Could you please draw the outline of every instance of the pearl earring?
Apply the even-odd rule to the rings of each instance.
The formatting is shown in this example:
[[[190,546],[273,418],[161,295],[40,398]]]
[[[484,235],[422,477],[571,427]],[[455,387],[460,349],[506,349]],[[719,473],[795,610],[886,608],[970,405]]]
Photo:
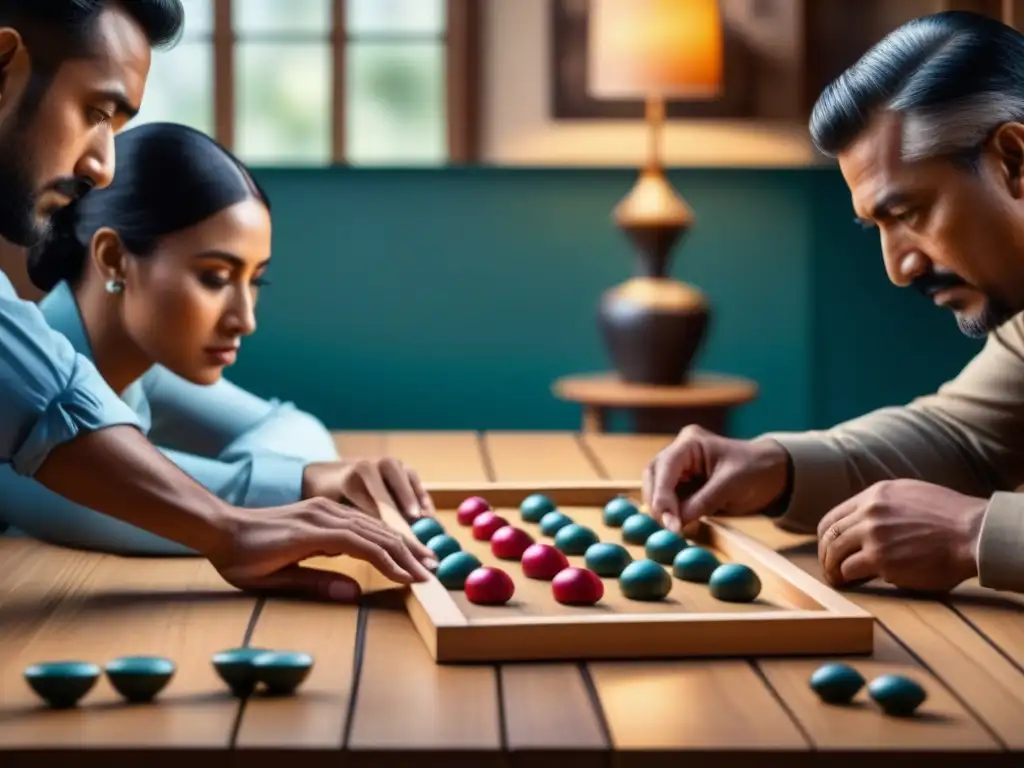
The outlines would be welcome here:
[[[111,279],[106,282],[105,286],[107,293],[116,294],[122,292],[124,288],[124,282],[121,280],[117,280]]]

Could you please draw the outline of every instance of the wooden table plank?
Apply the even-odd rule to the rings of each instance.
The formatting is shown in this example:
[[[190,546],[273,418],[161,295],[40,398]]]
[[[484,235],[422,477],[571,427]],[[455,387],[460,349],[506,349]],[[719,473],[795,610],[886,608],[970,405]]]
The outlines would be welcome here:
[[[907,668],[905,673],[918,678],[929,692],[932,700],[942,696],[943,720],[933,720],[935,725],[899,721],[907,745],[944,747],[947,739],[956,740],[949,749],[964,748],[973,745],[995,747],[995,741],[1012,749],[1024,749],[1024,733],[1019,726],[1024,720],[1024,674],[995,647],[945,604],[936,600],[910,598],[880,581],[860,589],[844,591],[847,597],[874,615],[884,629],[887,644],[897,642],[909,651],[915,669]],[[730,519],[730,524],[773,546],[793,562],[821,581],[822,577],[813,537],[798,537],[780,530],[768,518],[756,517]],[[993,598],[992,621],[1011,628],[1020,619],[1019,604],[1008,600],[1000,610],[998,598]],[[824,738],[846,737],[853,728],[846,719],[840,719]],[[889,744],[896,744],[897,735],[890,724],[884,735],[871,730],[871,738]],[[978,727],[971,726],[971,733],[955,737],[950,734],[963,731],[971,714]],[[958,702],[956,709],[947,711],[949,690],[953,692]],[[876,653],[875,658],[884,663],[890,661]],[[868,665],[872,675],[877,673],[877,667]],[[765,670],[773,662],[762,662]]]
[[[559,432],[512,432],[496,431],[484,433],[482,440],[489,464],[494,470],[496,479],[507,481],[542,482],[546,481],[598,479],[595,468],[581,449],[579,439],[575,434]]]
[[[1024,596],[1016,594],[984,589],[977,585],[977,580],[972,580],[954,591],[948,602],[954,611],[994,645],[1020,670],[1024,670]]]
[[[367,614],[361,666],[347,748],[351,753],[399,750],[425,750],[460,753],[490,751],[497,755],[502,743],[497,674],[492,665],[445,666],[435,664],[394,590],[366,598]],[[386,455],[393,455],[421,473],[423,481],[480,479],[483,466],[475,434],[457,433],[444,436],[401,433],[382,433],[380,447]]]
[[[579,436],[585,451],[591,455],[593,461],[600,470],[603,477],[616,481],[640,483],[646,466],[657,454],[674,439],[672,435],[642,435],[607,433],[589,433]]]
[[[362,431],[333,431],[332,436],[336,449],[342,459],[354,459],[358,458],[375,459],[386,457],[386,440],[384,432]]]
[[[357,646],[359,607],[268,599],[261,609],[250,640],[250,646],[279,650],[296,650],[311,653],[315,664],[297,696],[284,698],[253,696],[246,702],[234,745],[241,750],[263,748],[342,749],[354,680],[354,657]]]
[[[503,664],[499,667],[508,749],[526,754],[549,750],[571,749],[582,752],[603,753],[609,746],[600,715],[591,698],[583,666],[569,663]],[[482,444],[495,481],[582,478],[578,475],[597,477],[571,434],[527,435],[503,433],[485,433]]]
[[[625,750],[778,747],[804,749],[807,744],[792,721],[750,665],[741,661],[702,660],[691,662],[603,662],[587,664],[614,747]],[[568,435],[531,435],[528,440],[517,436],[487,434],[487,442],[498,481],[502,479],[506,461],[515,480],[532,477],[579,481],[601,478],[600,468],[591,462],[579,441]],[[573,705],[560,699],[541,713],[539,699],[532,702],[537,718],[556,720]],[[531,706],[524,701],[518,706]],[[660,702],[673,702],[669,707]]]
[[[56,575],[51,580],[39,572],[19,587],[20,596],[13,600],[9,590],[3,604],[5,626],[11,611],[17,612],[23,642],[16,642],[6,633],[0,650],[0,742],[7,748],[227,748],[240,706],[213,670],[210,659],[214,652],[243,643],[255,601],[228,586],[205,560],[188,558],[152,559],[116,557],[52,549],[45,556]],[[163,655],[175,660],[179,669],[155,706],[126,705],[103,677],[77,709],[61,711],[46,710],[21,677],[23,669],[33,662],[72,658],[103,664],[118,655]],[[53,588],[70,573],[78,573],[79,580]],[[59,601],[55,604],[39,597],[47,592]]]

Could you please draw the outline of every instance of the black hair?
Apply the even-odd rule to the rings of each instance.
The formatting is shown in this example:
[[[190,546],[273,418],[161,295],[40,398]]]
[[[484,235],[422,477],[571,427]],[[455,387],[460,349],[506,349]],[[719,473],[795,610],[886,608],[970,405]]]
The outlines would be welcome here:
[[[267,195],[241,161],[212,138],[187,126],[169,123],[153,123],[138,126],[119,134],[115,140],[117,169],[111,186],[89,192],[55,214],[47,237],[28,251],[28,274],[33,284],[47,292],[60,281],[77,282],[87,259],[93,235],[102,227],[114,230],[127,250],[138,258],[150,255],[160,238],[195,225],[233,205],[249,199],[260,200],[269,210],[270,204]]]
[[[994,18],[964,11],[947,11],[912,20],[891,32],[825,89],[814,106],[810,120],[810,134],[819,151],[833,157],[848,147],[861,134],[879,110],[885,109],[900,113],[904,119],[904,156],[910,159],[941,156],[974,162],[987,138],[1002,123],[1024,120],[1024,35]]]
[[[144,31],[152,48],[169,47],[177,43],[183,30],[185,18],[181,0],[0,0],[0,27],[12,27],[20,33],[29,52],[34,73],[51,77],[65,60],[87,56],[91,53],[96,22],[108,7],[118,7],[134,19]]]

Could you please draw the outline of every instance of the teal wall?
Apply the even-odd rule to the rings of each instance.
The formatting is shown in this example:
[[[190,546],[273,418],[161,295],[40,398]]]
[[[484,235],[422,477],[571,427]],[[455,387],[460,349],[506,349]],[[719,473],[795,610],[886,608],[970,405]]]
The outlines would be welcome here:
[[[634,266],[629,246],[610,221],[609,212],[636,178],[633,170],[455,168],[439,170],[338,170],[258,169],[274,206],[275,260],[258,310],[259,330],[246,344],[231,378],[261,394],[290,398],[337,429],[571,429],[579,426],[578,410],[551,397],[551,381],[566,373],[606,368],[607,360],[594,323],[600,292],[627,278]],[[874,237],[853,226],[847,192],[834,169],[742,170],[701,169],[672,172],[671,180],[697,213],[696,228],[677,250],[671,272],[706,291],[714,309],[713,327],[698,362],[700,368],[748,376],[762,387],[760,398],[737,413],[732,432],[745,437],[765,430],[814,428],[931,389],[962,365],[978,344],[960,337],[951,317],[887,283]]]

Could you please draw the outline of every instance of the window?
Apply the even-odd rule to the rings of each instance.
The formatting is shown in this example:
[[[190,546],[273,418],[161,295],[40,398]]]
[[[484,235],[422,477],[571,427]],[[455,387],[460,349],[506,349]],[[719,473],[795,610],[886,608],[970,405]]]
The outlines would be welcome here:
[[[360,165],[438,165],[477,159],[478,0],[185,0],[186,26],[182,41],[171,51],[155,51],[147,94],[137,122],[167,120],[186,123],[219,139],[247,162],[256,165],[322,165],[333,163]]]

